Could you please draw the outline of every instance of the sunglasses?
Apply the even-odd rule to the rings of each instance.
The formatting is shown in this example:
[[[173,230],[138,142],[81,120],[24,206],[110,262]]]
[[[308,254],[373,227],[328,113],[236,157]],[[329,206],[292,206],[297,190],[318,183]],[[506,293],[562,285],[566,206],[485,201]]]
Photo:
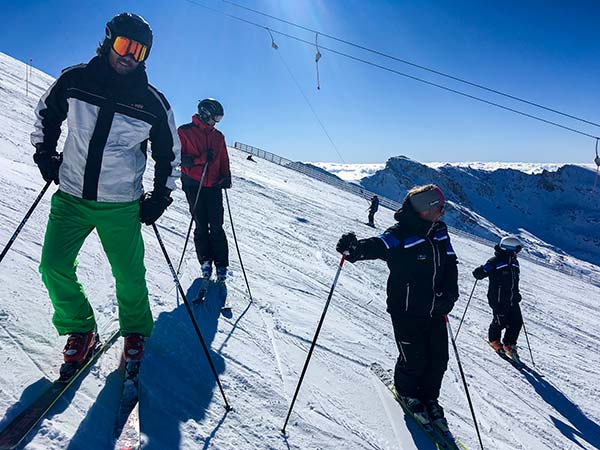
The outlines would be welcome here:
[[[138,62],[142,62],[146,59],[148,52],[148,46],[126,37],[121,36],[117,36],[113,41],[112,48],[119,56],[123,57],[128,55],[132,55],[134,60]]]

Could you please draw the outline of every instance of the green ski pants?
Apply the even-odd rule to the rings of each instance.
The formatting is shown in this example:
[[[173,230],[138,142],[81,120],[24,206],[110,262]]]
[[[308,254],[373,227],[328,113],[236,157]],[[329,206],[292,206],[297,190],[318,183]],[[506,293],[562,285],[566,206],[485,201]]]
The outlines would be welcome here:
[[[93,310],[76,275],[77,262],[76,257],[85,240],[95,228],[108,259],[116,282],[116,293],[119,309],[119,319],[121,334],[136,333],[149,336],[153,326],[153,320],[149,304],[147,287],[145,279],[144,248],[139,217],[139,205],[138,201],[113,203],[85,200],[58,190],[52,197],[50,214],[46,231],[39,270],[54,307],[53,323],[60,335],[91,331],[96,325]]]

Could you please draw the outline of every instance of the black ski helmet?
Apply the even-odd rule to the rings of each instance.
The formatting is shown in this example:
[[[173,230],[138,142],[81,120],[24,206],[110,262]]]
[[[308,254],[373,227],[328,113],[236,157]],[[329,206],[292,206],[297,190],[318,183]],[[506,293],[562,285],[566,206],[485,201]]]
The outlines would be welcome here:
[[[107,54],[111,47],[115,38],[121,36],[129,38],[147,46],[148,48],[145,59],[147,59],[153,42],[153,32],[149,25],[141,16],[131,13],[121,13],[112,18],[106,25],[105,30],[105,37],[101,47],[101,54]]]
[[[219,122],[224,115],[224,111],[223,107],[220,102],[212,98],[208,98],[203,100],[199,101],[198,106],[198,115],[202,121],[206,123],[212,118],[215,122]],[[217,119],[217,118],[218,116],[221,116]]]

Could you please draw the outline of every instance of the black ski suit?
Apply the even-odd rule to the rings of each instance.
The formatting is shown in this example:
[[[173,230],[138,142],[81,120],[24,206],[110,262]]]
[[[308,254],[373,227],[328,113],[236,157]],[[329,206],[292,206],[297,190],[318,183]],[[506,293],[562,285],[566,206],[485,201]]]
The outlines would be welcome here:
[[[370,225],[374,225],[374,216],[378,209],[379,205],[379,200],[377,196],[373,196],[369,207],[368,222]]]
[[[399,355],[395,369],[395,385],[399,395],[418,398],[422,401],[437,399],[448,360],[448,340],[445,317],[452,309],[458,297],[457,270],[457,259],[451,244],[446,225],[442,222],[431,223],[420,219],[409,202],[405,201],[403,207],[394,216],[398,223],[387,230],[381,236],[357,241],[357,247],[346,257],[349,262],[371,259],[381,259],[387,262],[390,272],[387,284],[387,310],[391,317]]]
[[[503,341],[504,345],[516,345],[523,321],[519,303],[522,297],[519,291],[519,279],[520,273],[519,264],[515,251],[506,251],[495,245],[495,256],[491,258],[483,265],[476,268],[473,272],[473,276],[478,280],[489,277],[488,302],[493,312],[493,318],[489,328],[488,337],[490,342],[501,339],[501,329],[506,329]]]

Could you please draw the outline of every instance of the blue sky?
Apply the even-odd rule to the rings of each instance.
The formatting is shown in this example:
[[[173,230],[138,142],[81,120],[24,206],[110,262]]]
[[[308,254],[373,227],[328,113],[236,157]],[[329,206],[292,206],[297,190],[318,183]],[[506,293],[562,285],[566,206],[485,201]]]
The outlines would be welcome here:
[[[129,11],[143,15],[154,29],[155,42],[148,63],[149,80],[166,94],[174,109],[178,125],[189,122],[199,98],[214,97],[224,103],[226,115],[220,126],[230,144],[237,140],[301,161],[383,162],[394,155],[405,155],[419,161],[466,161],[593,162],[595,140],[469,100],[321,50],[320,72],[321,90],[316,90],[315,48],[274,34],[279,50],[273,50],[268,32],[212,12],[186,0],[156,1],[19,1],[3,2],[3,25],[0,29],[0,51],[24,61],[32,57],[34,66],[56,77],[62,68],[89,60],[103,35],[105,22],[118,12]],[[600,123],[600,51],[596,19],[600,14],[600,4],[591,0],[574,3],[554,0],[539,1],[423,0],[416,1],[302,0],[236,0],[240,4],[460,77]],[[319,37],[320,44],[417,76],[554,120],[593,135],[600,135],[600,129],[518,104]],[[218,0],[192,0],[313,42],[315,35],[239,9]],[[284,66],[284,58],[339,150],[340,158]]]

